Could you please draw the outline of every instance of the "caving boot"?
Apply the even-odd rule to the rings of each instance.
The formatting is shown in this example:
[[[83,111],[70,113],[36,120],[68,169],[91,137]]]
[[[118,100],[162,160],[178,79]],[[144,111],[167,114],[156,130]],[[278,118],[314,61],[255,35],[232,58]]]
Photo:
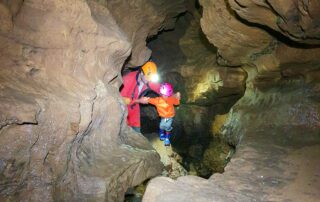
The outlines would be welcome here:
[[[161,129],[159,131],[159,136],[161,141],[164,141],[165,139],[165,131]]]
[[[170,139],[171,133],[167,131],[166,131],[165,135],[164,144],[166,146],[170,146]]]

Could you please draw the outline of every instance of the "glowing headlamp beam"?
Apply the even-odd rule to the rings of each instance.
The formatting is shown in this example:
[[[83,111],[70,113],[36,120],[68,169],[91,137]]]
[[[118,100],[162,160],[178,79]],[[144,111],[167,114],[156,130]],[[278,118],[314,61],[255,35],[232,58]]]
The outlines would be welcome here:
[[[151,82],[158,82],[159,81],[159,77],[158,74],[155,74],[151,75],[151,79],[150,77]]]

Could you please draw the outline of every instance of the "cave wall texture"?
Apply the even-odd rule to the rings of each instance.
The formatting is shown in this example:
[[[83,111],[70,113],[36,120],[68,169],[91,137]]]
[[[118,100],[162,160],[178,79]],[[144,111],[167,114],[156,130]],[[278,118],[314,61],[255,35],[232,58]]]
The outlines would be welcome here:
[[[162,30],[173,28],[176,16],[187,9],[193,1],[147,0],[128,1],[106,0],[69,1],[59,0],[0,0],[0,145],[0,201],[123,201],[126,189],[161,173],[162,167],[158,155],[143,136],[133,132],[125,124],[126,108],[118,92],[121,82],[120,72],[126,60],[131,66],[140,65],[152,54],[146,46],[146,41]],[[158,178],[151,182],[143,201],[178,201],[182,199],[188,201],[212,199],[223,200],[226,196],[235,201],[262,200],[268,198],[261,182],[251,176],[241,174],[254,172],[263,156],[254,145],[272,145],[266,151],[278,151],[279,147],[287,144],[291,147],[272,154],[280,157],[288,152],[293,152],[305,145],[319,144],[320,111],[319,102],[320,89],[319,85],[320,75],[319,21],[320,3],[316,0],[214,0],[199,0],[202,7],[201,28],[207,38],[217,49],[217,58],[198,44],[199,25],[195,24],[186,32],[188,37],[182,38],[180,45],[184,46],[183,59],[186,65],[178,68],[174,67],[164,70],[168,77],[177,82],[183,81],[187,90],[183,98],[186,105],[181,107],[181,111],[190,117],[181,117],[181,128],[193,130],[190,126],[208,127],[215,116],[207,112],[224,103],[233,104],[244,92],[244,97],[231,109],[219,135],[231,144],[236,145],[242,140],[236,156],[226,169],[227,175],[214,175],[208,180],[188,176],[176,181]],[[248,195],[242,195],[240,191],[248,189],[246,182],[255,182]],[[288,174],[283,181],[295,178],[294,174]],[[275,142],[264,139],[271,134]],[[275,200],[283,199],[279,190]],[[195,50],[202,50],[203,54],[195,54]],[[268,187],[271,191],[275,191],[274,187]],[[186,104],[197,105],[191,108]],[[241,162],[249,163],[245,167]]]
[[[243,99],[252,100],[242,104],[240,103],[236,104],[249,109],[256,104],[265,102],[262,97],[266,93],[266,101],[269,94],[276,94],[286,100],[286,96],[281,96],[281,94],[286,94],[293,89],[300,89],[311,94],[305,97],[314,97],[313,102],[318,103],[317,94],[319,90],[320,47],[318,46],[319,40],[315,36],[319,35],[319,22],[317,16],[320,9],[318,1],[285,1],[281,2],[275,1],[243,1],[239,0],[229,1],[210,1],[202,0],[201,3],[203,7],[203,16],[201,20],[201,25],[210,42],[212,42],[218,49],[218,63],[222,64],[235,65],[240,65],[251,76],[246,82],[246,94]],[[318,114],[317,110],[311,108],[307,111]],[[268,102],[271,106],[274,101],[273,100]],[[282,117],[287,121],[289,117]],[[223,27],[221,23],[228,25]],[[232,133],[235,134],[244,134],[242,133]],[[252,121],[256,119],[251,118]]]
[[[258,128],[258,120],[276,125],[281,122],[285,125],[302,125],[308,128],[319,129],[319,99],[317,95],[319,91],[320,52],[319,41],[319,19],[315,16],[319,14],[320,7],[318,1],[267,1],[243,1],[239,0],[219,1],[200,0],[203,7],[203,16],[201,20],[201,26],[209,41],[217,47],[217,63],[233,66],[240,66],[250,75],[246,82],[246,95],[233,107],[230,117],[238,120],[232,124],[226,124],[225,127],[234,129],[246,121],[257,123]],[[274,117],[280,116],[278,120],[256,118],[260,115],[248,117],[249,121],[243,117],[248,113],[258,113],[257,109],[264,110],[271,108],[274,103],[279,103],[278,112]],[[224,129],[224,135],[229,136],[228,140],[236,145],[244,133],[234,130],[228,135]],[[289,121],[295,116],[307,117],[303,113],[315,114],[310,119],[302,121]],[[299,104],[298,99],[293,99],[295,94],[303,98],[312,98],[309,104]],[[298,114],[286,112],[291,111],[280,104],[286,103]],[[306,106],[303,110],[294,109],[296,105]],[[241,115],[231,114],[236,111],[241,111]],[[244,129],[249,126],[240,126]]]
[[[131,54],[130,61],[135,64],[144,62],[150,53],[145,46],[145,39],[168,26],[172,26],[172,17],[184,9],[183,1],[124,1],[111,1],[50,0],[46,1],[34,0],[14,0],[10,1],[0,1],[0,84],[1,88],[0,95],[0,201],[123,201],[126,188],[137,185],[146,179],[161,173],[162,165],[157,154],[144,137],[134,132],[126,126],[126,108],[119,94],[119,88],[121,84],[121,68]],[[144,22],[153,22],[145,26]]]
[[[193,176],[187,176],[181,177],[176,180],[160,177],[151,180],[144,195],[143,201],[149,202],[178,201],[313,201],[319,200],[319,167],[320,163],[317,157],[320,152],[320,75],[319,16],[320,10],[319,1],[288,0],[284,1],[262,0],[199,0],[202,7],[201,27],[208,40],[217,48],[217,64],[232,69],[241,69],[247,73],[245,84],[245,94],[230,110],[227,115],[216,116],[213,127],[221,138],[233,145],[237,145],[237,150],[235,155],[227,166],[223,174],[214,174],[207,180]],[[219,123],[218,117],[224,123]]]

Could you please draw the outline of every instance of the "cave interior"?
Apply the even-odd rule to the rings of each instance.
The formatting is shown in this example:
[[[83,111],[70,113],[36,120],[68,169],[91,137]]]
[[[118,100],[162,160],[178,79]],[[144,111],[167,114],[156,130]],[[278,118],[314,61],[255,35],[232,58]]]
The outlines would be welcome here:
[[[229,201],[320,201],[320,4],[318,0],[289,0],[285,1],[259,0],[77,0],[70,1],[57,0],[0,0],[0,201],[133,201],[154,202]],[[155,107],[149,104],[140,104],[141,122],[141,133],[136,132],[127,124],[128,106],[120,93],[126,74],[137,71],[150,59],[156,64],[161,82],[171,83],[175,92],[181,92],[180,105],[176,106],[170,146],[165,146],[159,138],[159,126],[160,118]],[[159,97],[155,92],[149,92],[147,97]]]

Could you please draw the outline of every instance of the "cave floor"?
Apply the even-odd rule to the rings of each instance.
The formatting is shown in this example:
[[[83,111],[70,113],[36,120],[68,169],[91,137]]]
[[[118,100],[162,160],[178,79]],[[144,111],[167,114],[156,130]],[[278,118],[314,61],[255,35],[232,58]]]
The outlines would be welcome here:
[[[168,146],[164,146],[164,142],[159,140],[159,137],[157,133],[147,133],[149,134],[144,134],[150,142],[153,147],[158,153],[164,166],[164,170],[163,171],[162,176],[167,176],[173,179],[175,179],[181,176],[183,176],[187,175],[187,171],[181,164],[182,159],[177,153],[173,151],[172,146],[172,145]]]
[[[313,202],[320,201],[320,149],[319,134],[313,134],[314,139],[303,139],[309,131],[301,129],[293,129],[291,134],[281,134],[281,131],[269,129],[269,131],[261,130],[251,134],[247,134],[238,147],[235,155],[227,166],[223,174],[215,174],[207,180],[190,176],[180,177],[176,181],[162,177],[152,180],[149,184],[143,201],[230,201],[294,201]],[[156,188],[162,191],[155,191]]]

